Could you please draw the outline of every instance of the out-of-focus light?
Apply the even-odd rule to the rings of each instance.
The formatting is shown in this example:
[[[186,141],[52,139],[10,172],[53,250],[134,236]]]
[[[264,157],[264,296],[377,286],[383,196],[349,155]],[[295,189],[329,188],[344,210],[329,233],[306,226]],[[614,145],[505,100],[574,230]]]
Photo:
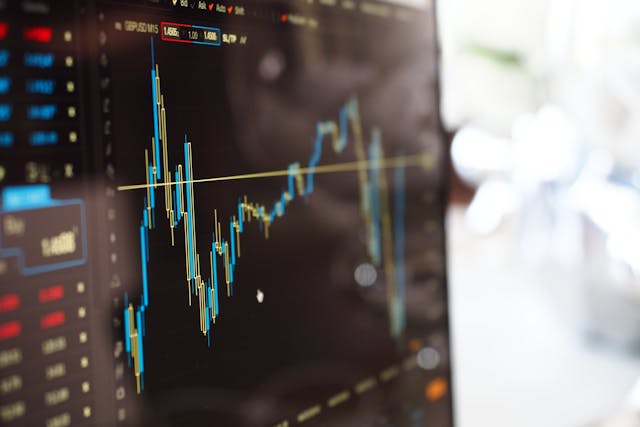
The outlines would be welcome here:
[[[513,166],[512,153],[512,142],[508,139],[495,137],[489,133],[477,127],[468,126],[461,129],[455,136],[452,142],[451,153],[453,164],[460,177],[470,183],[477,184],[487,177],[498,175],[505,175],[510,172]]]
[[[577,168],[579,146],[575,130],[563,110],[554,105],[549,104],[544,106],[535,114],[524,114],[514,122],[512,132],[515,145],[515,158],[514,179],[525,185],[535,185],[542,182],[548,182],[568,180],[575,175]]]
[[[492,180],[485,183],[480,186],[466,212],[466,220],[467,224],[472,231],[481,234],[488,234],[496,230],[506,215],[512,212],[516,204],[516,198],[510,184],[505,181]]]
[[[433,402],[437,401],[446,395],[448,388],[447,381],[443,378],[437,378],[430,381],[425,388],[425,396],[429,401]]]
[[[417,355],[417,363],[422,369],[429,370],[435,369],[439,365],[440,361],[440,356],[438,351],[433,348],[429,347],[425,347],[420,350]]]
[[[367,287],[372,286],[376,282],[377,278],[377,272],[375,268],[372,264],[368,263],[363,263],[358,265],[354,272],[354,277],[356,281],[360,286]]]
[[[607,240],[607,250],[612,257],[623,261],[628,265],[635,270],[636,274],[640,276],[640,228],[632,228],[630,227],[626,229],[620,229],[610,234]]]
[[[636,190],[630,187],[625,187],[591,177],[581,177],[571,188],[570,195],[572,203],[579,209],[585,212],[594,223],[602,230],[608,234],[621,230],[625,230],[638,223],[637,219],[640,218],[640,198]]]
[[[277,51],[270,51],[263,57],[259,64],[259,72],[261,77],[266,81],[275,81],[283,72],[285,68],[285,61],[284,57],[281,52]]]

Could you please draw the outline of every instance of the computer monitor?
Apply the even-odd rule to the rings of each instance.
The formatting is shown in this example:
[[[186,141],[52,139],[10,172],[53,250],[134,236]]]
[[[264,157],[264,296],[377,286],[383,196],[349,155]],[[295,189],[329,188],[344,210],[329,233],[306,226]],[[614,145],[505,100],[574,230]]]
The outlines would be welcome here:
[[[428,0],[383,2],[375,0],[66,0],[0,0],[0,424],[10,426],[141,425],[287,426],[452,426],[452,412],[444,230],[445,154],[439,119],[434,5]]]

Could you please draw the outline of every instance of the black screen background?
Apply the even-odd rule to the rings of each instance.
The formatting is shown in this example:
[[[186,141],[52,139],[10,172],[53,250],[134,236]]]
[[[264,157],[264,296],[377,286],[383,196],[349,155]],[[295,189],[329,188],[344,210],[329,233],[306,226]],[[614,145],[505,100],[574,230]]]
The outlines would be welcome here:
[[[272,425],[284,419],[294,420],[297,413],[362,380],[411,355],[411,339],[442,349],[443,360],[448,354],[442,203],[443,156],[438,126],[435,43],[429,13],[418,13],[424,19],[403,23],[352,15],[317,16],[322,26],[315,30],[284,27],[218,23],[142,9],[109,5],[104,8],[112,84],[113,132],[117,184],[144,183],[144,148],[149,148],[152,134],[150,35],[112,30],[114,22],[128,19],[155,22],[165,20],[230,28],[249,37],[247,46],[202,46],[154,41],[166,104],[171,164],[183,163],[182,144],[185,134],[192,143],[195,178],[221,176],[284,168],[295,160],[305,165],[311,155],[317,120],[336,120],[340,108],[352,95],[358,98],[366,143],[374,126],[381,130],[386,156],[431,152],[439,160],[435,170],[407,169],[406,241],[408,326],[403,339],[390,338],[384,296],[384,280],[365,290],[354,283],[353,268],[367,259],[363,224],[359,215],[357,176],[352,172],[315,176],[316,190],[306,201],[298,198],[272,227],[267,241],[255,223],[245,224],[233,298],[220,297],[221,315],[213,329],[211,349],[199,331],[197,307],[188,307],[181,226],[176,231],[176,246],[172,247],[162,203],[158,201],[157,228],[150,233],[150,284],[145,343],[145,391],[136,397],[132,380],[128,397],[149,425],[192,425],[206,421],[218,425]],[[438,376],[449,377],[447,360],[434,371],[414,370],[335,410],[327,410],[305,425],[417,425],[444,426],[450,423],[450,397],[429,404],[423,395],[426,382]],[[201,184],[195,186],[198,251],[206,258],[210,247],[214,207],[223,219],[234,214],[239,195],[271,206],[287,183],[283,177]],[[144,191],[118,193],[121,275],[132,300],[141,292],[138,229]],[[321,164],[356,160],[351,146],[337,155],[326,147]],[[282,71],[272,80],[261,76],[261,63],[270,56],[281,63]],[[255,300],[258,288],[266,295],[262,305]],[[387,179],[393,183],[393,171],[387,171]],[[121,339],[121,330],[114,331],[114,339]]]

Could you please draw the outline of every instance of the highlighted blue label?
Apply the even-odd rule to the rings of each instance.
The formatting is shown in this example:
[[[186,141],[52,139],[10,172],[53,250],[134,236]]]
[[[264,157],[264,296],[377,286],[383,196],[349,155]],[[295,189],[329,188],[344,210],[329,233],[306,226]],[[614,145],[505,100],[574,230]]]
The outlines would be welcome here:
[[[193,41],[194,44],[210,45],[215,46],[220,46],[221,42],[221,33],[219,28],[199,26],[193,25],[192,27],[201,31],[202,37],[202,41]]]
[[[12,114],[12,106],[8,104],[0,104],[0,122],[5,122],[9,120],[11,118]]]
[[[11,88],[11,79],[8,77],[0,77],[0,94],[8,94]]]
[[[2,50],[0,50],[0,67],[5,67],[8,65],[10,57],[10,54],[8,50],[4,49]]]
[[[14,142],[14,138],[13,133],[5,131],[4,132],[0,132],[0,147],[7,148],[13,146]]]
[[[30,79],[26,81],[26,89],[27,93],[31,94],[52,95],[55,90],[56,83],[55,79]]]
[[[32,105],[28,107],[27,112],[27,117],[31,120],[53,120],[57,111],[57,106],[52,104],[46,104],[42,105]]]
[[[10,211],[30,209],[34,208],[47,206],[52,204],[51,193],[51,188],[47,185],[32,185],[28,186],[19,186],[5,187],[2,191],[2,209],[6,211]]]
[[[27,52],[24,56],[24,65],[28,67],[39,68],[51,68],[54,63],[55,55],[51,53],[37,53]]]
[[[35,146],[39,146],[54,145],[58,143],[59,139],[58,133],[54,131],[37,131],[31,133],[29,137],[29,141],[30,145]]]

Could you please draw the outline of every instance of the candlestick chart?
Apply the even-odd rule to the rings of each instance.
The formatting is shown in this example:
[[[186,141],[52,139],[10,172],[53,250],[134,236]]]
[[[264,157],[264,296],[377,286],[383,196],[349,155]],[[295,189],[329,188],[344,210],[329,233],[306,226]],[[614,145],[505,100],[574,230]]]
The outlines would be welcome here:
[[[162,226],[169,228],[172,247],[180,238],[184,244],[184,282],[170,285],[184,287],[185,303],[197,313],[200,331],[208,347],[215,347],[215,324],[223,315],[223,298],[232,300],[235,286],[242,286],[242,279],[237,270],[243,251],[243,236],[249,227],[259,229],[266,241],[274,231],[272,226],[286,216],[291,203],[304,203],[313,197],[316,179],[326,173],[349,173],[358,189],[360,218],[366,238],[366,251],[370,263],[384,271],[388,330],[391,337],[401,337],[406,324],[404,254],[405,168],[426,166],[430,159],[422,154],[406,156],[386,157],[382,145],[382,132],[376,128],[371,129],[367,138],[363,129],[356,96],[349,98],[338,111],[335,119],[318,120],[307,162],[297,161],[280,170],[205,178],[196,177],[193,165],[195,146],[186,133],[178,142],[169,138],[168,131],[171,115],[171,107],[163,92],[160,64],[156,62],[152,38],[150,79],[153,122],[150,127],[150,142],[144,152],[144,183],[119,187],[120,191],[139,191],[143,193],[140,223],[138,227],[141,270],[141,296],[135,299],[125,294],[123,316],[125,350],[136,379],[138,394],[144,389],[145,359],[144,338],[147,333],[145,314],[153,302],[153,285],[149,272],[152,267],[149,235]],[[284,185],[282,192],[275,194],[271,203],[253,201],[250,194],[238,194],[233,213],[212,210],[206,218],[196,218],[195,184],[247,179],[281,179]],[[334,155],[351,156],[342,163],[323,164],[322,160],[330,150]],[[197,239],[196,228],[206,227],[212,239],[202,245]],[[182,159],[170,159],[170,144],[182,145]]]

